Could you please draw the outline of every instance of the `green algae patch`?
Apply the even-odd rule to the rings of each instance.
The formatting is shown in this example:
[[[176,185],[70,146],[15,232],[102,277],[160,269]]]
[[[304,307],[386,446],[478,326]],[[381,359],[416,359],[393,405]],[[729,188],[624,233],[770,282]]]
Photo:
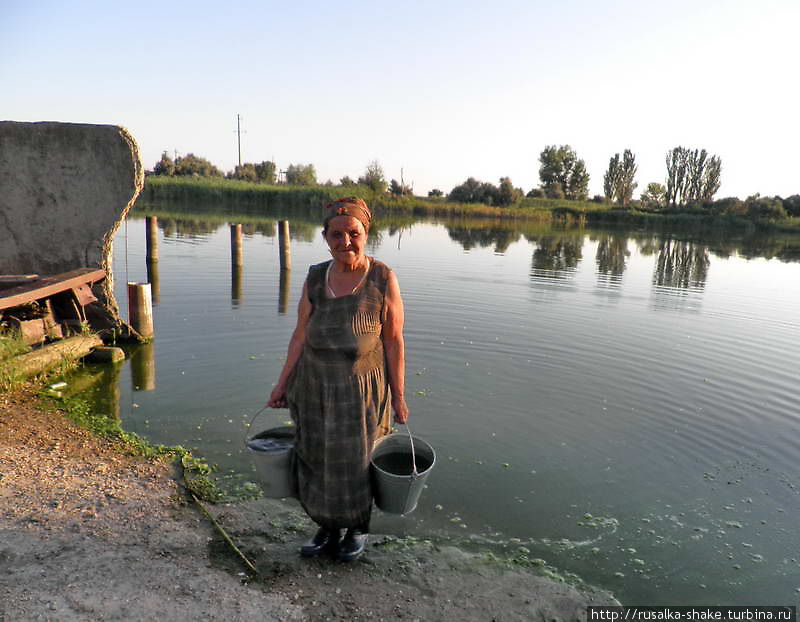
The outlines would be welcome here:
[[[231,492],[225,491],[219,484],[214,474],[218,466],[209,464],[204,460],[193,455],[191,451],[179,445],[173,446],[152,443],[137,434],[125,431],[118,419],[105,413],[97,411],[88,400],[79,395],[64,397],[53,395],[49,389],[44,389],[39,395],[42,406],[49,410],[61,412],[69,421],[99,437],[118,442],[122,451],[131,455],[152,458],[161,458],[175,462],[181,468],[185,487],[200,499],[214,503],[259,498],[261,491],[257,485],[247,482]]]

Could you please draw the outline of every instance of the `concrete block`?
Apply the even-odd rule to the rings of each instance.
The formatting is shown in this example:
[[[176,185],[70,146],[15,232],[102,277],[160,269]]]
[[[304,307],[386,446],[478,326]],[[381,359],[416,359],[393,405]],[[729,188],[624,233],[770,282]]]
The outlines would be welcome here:
[[[85,357],[88,362],[95,363],[116,363],[125,360],[125,353],[121,348],[106,346],[102,346],[96,348]]]

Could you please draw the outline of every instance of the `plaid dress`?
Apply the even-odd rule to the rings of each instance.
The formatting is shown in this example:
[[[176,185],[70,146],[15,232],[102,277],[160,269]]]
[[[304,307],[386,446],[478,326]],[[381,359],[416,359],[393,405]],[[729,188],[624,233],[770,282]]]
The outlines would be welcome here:
[[[381,335],[385,313],[384,298],[390,269],[385,264],[370,258],[370,267],[363,285],[352,295],[329,299],[326,290],[326,271],[331,261],[312,266],[307,276],[307,292],[313,308],[306,331],[306,345],[288,384],[287,397],[292,418],[296,425],[294,460],[298,497],[307,514],[318,524],[330,529],[362,526],[369,522],[373,498],[368,461],[374,442],[390,430],[391,403]]]

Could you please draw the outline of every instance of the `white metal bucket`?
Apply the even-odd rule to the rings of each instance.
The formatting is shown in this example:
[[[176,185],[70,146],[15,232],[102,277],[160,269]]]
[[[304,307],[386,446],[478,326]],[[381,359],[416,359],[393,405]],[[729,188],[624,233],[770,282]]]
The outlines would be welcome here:
[[[281,426],[262,431],[247,440],[246,445],[255,465],[265,497],[276,498],[283,498],[296,496],[294,489],[291,467],[291,463],[294,444],[294,426]],[[275,441],[275,447],[264,449],[259,448],[258,441],[269,440]]]

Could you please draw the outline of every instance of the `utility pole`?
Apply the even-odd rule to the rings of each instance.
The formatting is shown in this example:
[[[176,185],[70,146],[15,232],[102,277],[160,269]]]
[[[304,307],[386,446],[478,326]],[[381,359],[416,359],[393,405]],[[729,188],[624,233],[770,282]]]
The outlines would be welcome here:
[[[240,120],[240,116],[237,112],[237,131],[238,153],[238,160],[240,169],[242,164],[241,153],[241,135]]]

